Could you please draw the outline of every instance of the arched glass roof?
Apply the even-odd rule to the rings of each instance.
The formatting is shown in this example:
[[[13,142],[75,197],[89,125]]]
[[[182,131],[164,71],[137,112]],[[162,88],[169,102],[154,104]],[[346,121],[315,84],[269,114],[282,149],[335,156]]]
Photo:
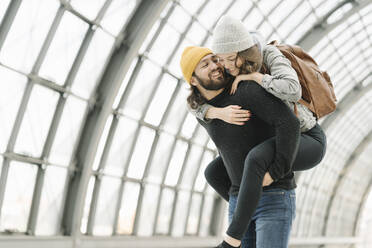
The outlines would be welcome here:
[[[189,87],[182,78],[179,62],[184,47],[190,45],[210,46],[212,31],[221,15],[228,14],[242,20],[249,29],[259,31],[267,41],[274,40],[303,47],[331,77],[338,100],[337,111],[319,121],[328,138],[327,153],[321,164],[311,170],[297,175],[297,215],[292,231],[292,244],[299,246],[311,243],[316,247],[334,247],[341,242],[344,246],[369,247],[372,243],[368,233],[372,232],[371,215],[372,162],[370,154],[372,147],[372,93],[371,89],[372,39],[372,0],[249,0],[30,0],[1,0],[0,5],[0,119],[0,231],[0,242],[12,242],[20,247],[26,234],[29,242],[39,242],[43,236],[51,244],[63,243],[65,247],[72,247],[71,240],[85,247],[99,241],[106,247],[115,247],[112,240],[137,247],[174,247],[174,240],[189,240],[191,247],[210,247],[226,227],[226,205],[206,182],[204,176],[204,168],[217,154],[217,150],[205,131],[187,110],[186,103]],[[18,234],[16,239],[7,234]]]

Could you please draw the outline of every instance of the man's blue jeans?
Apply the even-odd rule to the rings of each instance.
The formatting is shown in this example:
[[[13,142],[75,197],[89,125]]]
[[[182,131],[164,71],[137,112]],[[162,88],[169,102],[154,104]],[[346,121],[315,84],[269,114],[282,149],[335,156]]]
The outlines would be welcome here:
[[[241,248],[287,248],[289,240],[292,223],[295,217],[296,207],[296,198],[294,189],[290,190],[276,188],[263,191],[257,208],[253,217],[252,218],[247,231],[243,236]],[[230,224],[237,202],[237,196],[230,195],[229,200],[229,222]]]

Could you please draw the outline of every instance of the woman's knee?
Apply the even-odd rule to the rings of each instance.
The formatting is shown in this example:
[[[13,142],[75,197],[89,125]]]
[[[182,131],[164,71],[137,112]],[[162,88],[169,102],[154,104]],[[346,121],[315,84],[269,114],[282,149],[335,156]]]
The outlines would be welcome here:
[[[256,173],[261,174],[267,171],[268,166],[269,166],[267,162],[265,157],[260,155],[260,153],[250,152],[246,157],[244,166],[245,168],[245,170],[251,171]]]

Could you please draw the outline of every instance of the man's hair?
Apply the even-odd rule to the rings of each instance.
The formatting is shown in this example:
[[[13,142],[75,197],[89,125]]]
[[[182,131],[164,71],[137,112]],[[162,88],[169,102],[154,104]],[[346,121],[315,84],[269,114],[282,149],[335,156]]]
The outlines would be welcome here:
[[[189,105],[192,109],[196,109],[198,106],[203,105],[207,101],[205,97],[202,96],[202,95],[196,87],[197,86],[191,85],[191,92],[189,96],[187,97],[187,101]],[[192,76],[195,76],[195,72],[194,73],[193,71]]]

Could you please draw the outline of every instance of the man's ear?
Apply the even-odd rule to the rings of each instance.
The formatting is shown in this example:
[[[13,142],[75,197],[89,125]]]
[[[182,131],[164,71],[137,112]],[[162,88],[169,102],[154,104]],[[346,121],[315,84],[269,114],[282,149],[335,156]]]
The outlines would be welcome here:
[[[192,76],[190,80],[190,84],[194,86],[197,86],[199,83],[197,79],[195,78],[197,77]]]

